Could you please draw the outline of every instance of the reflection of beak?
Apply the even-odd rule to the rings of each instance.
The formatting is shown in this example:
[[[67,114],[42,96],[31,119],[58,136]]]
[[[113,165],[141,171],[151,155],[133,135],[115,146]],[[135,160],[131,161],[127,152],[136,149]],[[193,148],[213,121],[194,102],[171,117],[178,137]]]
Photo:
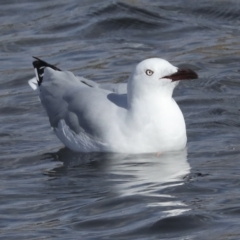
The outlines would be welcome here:
[[[198,76],[193,70],[189,69],[177,69],[179,70],[175,73],[171,75],[163,77],[164,78],[171,79],[173,81],[186,80],[193,79],[197,79],[198,77]]]

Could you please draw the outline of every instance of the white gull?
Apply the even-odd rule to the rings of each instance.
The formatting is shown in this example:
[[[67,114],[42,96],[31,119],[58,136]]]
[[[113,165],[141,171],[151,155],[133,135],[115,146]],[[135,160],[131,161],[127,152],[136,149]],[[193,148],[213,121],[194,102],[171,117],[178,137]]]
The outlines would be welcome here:
[[[141,153],[175,151],[185,148],[187,140],[185,123],[183,115],[178,105],[172,97],[173,91],[178,84],[180,80],[197,78],[197,74],[193,70],[187,69],[180,69],[174,66],[164,59],[156,58],[146,59],[138,64],[130,76],[127,84],[97,84],[96,82],[80,77],[76,76],[71,72],[62,70],[37,58],[33,63],[35,71],[36,77],[29,80],[29,84],[39,95],[40,100],[46,111],[51,125],[56,135],[63,143],[67,147],[74,151],[81,152],[112,152]]]

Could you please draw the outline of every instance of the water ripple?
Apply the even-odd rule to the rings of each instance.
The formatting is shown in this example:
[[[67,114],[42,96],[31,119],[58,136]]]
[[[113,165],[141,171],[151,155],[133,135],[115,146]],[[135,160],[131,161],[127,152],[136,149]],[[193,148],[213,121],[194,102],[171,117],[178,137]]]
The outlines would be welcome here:
[[[192,1],[187,3],[181,0],[174,1],[132,0],[110,1],[82,0],[80,4],[75,0],[43,1],[27,0],[19,2],[12,0],[1,2],[0,17],[0,64],[1,73],[0,82],[0,157],[1,161],[0,190],[0,229],[2,239],[13,239],[17,237],[21,239],[160,239],[239,239],[239,152],[239,109],[240,104],[239,65],[239,4],[237,0],[225,1]],[[195,69],[200,78],[195,81],[182,81],[174,93],[174,97],[179,104],[185,116],[188,136],[188,148],[182,152],[157,155],[99,154],[77,154],[65,149],[52,133],[46,116],[36,96],[27,85],[27,80],[33,77],[32,56],[38,56],[66,70],[91,78],[96,81],[113,82],[126,82],[135,64],[141,60],[150,57],[163,57],[178,66]]]

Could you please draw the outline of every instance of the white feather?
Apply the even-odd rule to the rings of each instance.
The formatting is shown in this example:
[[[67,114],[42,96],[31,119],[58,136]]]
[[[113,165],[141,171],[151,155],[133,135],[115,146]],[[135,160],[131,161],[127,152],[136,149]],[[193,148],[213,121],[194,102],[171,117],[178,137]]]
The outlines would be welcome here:
[[[28,79],[28,83],[33,90],[37,90],[38,88],[38,82],[35,76],[34,78],[33,78],[29,80]]]

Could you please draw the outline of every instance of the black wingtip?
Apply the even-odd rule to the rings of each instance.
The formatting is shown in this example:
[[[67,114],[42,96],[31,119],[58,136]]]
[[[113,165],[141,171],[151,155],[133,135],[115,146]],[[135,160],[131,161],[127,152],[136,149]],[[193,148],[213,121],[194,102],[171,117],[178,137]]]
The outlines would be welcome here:
[[[37,57],[35,57],[33,56],[34,60],[35,58],[36,60],[32,62],[35,72],[38,83],[39,87],[41,84],[43,79],[44,73],[44,69],[45,67],[49,67],[57,71],[61,71],[60,69],[55,66],[48,63],[44,61]]]

